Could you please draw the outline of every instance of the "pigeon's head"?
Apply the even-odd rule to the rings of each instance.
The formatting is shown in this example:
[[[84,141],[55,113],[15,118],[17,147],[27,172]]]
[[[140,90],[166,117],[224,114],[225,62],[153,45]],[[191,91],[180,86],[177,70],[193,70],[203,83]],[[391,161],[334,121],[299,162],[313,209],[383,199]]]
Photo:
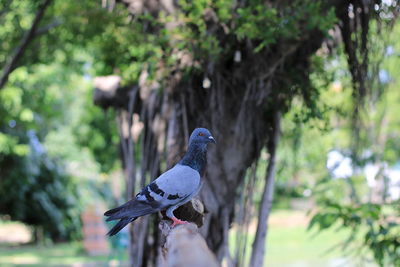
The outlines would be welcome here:
[[[196,128],[192,133],[189,140],[189,144],[194,144],[194,143],[198,144],[202,144],[206,145],[211,142],[213,143],[217,143],[216,142],[214,138],[211,134],[209,130],[205,128]]]

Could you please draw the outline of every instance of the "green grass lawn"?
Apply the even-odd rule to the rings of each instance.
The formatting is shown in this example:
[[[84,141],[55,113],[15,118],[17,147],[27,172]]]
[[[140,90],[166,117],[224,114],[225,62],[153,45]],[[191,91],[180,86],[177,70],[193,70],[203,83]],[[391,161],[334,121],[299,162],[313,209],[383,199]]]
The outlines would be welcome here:
[[[346,236],[344,232],[338,232],[330,231],[319,233],[318,235],[314,235],[306,230],[306,228],[301,226],[297,227],[282,228],[278,226],[272,225],[269,230],[267,248],[267,253],[265,262],[267,266],[310,266],[352,266],[350,262],[343,256],[343,252],[339,248],[333,249],[341,240],[345,240]]]
[[[340,245],[348,236],[348,232],[341,230],[339,231],[329,230],[318,233],[315,230],[307,231],[308,220],[304,212],[285,210],[278,210],[271,213],[267,242],[265,261],[265,266],[272,267],[351,267],[359,266],[372,267],[377,265],[371,263],[367,264],[365,262],[360,263],[358,259],[347,256],[342,250]],[[254,233],[249,239],[248,244],[250,250]],[[231,240],[233,241],[234,233],[232,233]],[[255,233],[255,225],[253,230]]]
[[[268,235],[267,252],[265,266],[272,267],[331,267],[376,266],[372,264],[368,265],[363,264],[359,265],[354,260],[344,256],[340,249],[331,249],[346,238],[347,233],[343,231],[336,232],[332,230],[325,231],[315,236],[315,231],[307,232],[307,220],[303,212],[287,211],[274,211],[270,218],[270,223]],[[0,245],[0,266],[77,266],[81,267],[92,266],[120,266],[119,262],[125,262],[126,266],[127,257],[127,253],[123,252],[119,257],[116,255],[112,257],[104,256],[88,256],[84,251],[80,242],[57,244],[50,246],[34,246],[30,245],[14,246],[10,246]],[[252,236],[248,242],[248,250],[251,248]],[[230,241],[234,241],[234,230]]]
[[[88,266],[110,266],[108,265],[119,266],[120,259],[121,260],[126,262],[127,256],[125,252],[123,256],[124,258],[104,256],[89,256],[84,251],[81,243],[77,242],[71,243],[57,244],[50,246],[39,246],[25,245],[13,247],[7,247],[3,245],[0,246],[0,267],[13,266]]]

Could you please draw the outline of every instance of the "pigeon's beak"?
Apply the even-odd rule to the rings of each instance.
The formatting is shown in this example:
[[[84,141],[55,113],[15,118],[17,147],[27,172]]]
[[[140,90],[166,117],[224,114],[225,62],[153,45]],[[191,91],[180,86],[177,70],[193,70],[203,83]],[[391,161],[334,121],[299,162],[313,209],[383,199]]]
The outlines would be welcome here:
[[[209,137],[211,143],[212,141],[215,145],[216,143],[216,142],[213,136],[209,136],[208,139]]]

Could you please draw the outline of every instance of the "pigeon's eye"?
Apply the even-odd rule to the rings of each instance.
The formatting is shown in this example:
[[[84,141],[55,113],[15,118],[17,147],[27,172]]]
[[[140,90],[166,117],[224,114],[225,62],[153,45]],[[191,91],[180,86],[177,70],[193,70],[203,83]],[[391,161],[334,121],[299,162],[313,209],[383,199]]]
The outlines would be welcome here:
[[[204,134],[205,133],[201,132],[197,135],[200,136],[204,136]]]

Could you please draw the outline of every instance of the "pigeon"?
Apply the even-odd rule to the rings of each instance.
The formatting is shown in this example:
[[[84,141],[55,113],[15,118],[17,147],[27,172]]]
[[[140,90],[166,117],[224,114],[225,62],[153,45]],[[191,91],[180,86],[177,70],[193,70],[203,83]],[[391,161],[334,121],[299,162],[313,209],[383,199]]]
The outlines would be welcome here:
[[[208,143],[216,143],[216,142],[210,131],[204,128],[196,128],[190,136],[188,149],[185,155],[177,164],[167,171],[162,174],[138,193],[135,198],[116,208],[107,211],[103,214],[108,217],[106,221],[120,220],[107,234],[111,236],[116,234],[128,224],[134,221],[139,217],[165,210],[167,215],[173,222],[171,227],[181,224],[187,223],[176,218],[173,213],[175,209],[191,200],[199,191],[201,187],[201,177],[204,173],[207,161],[206,156]]]

